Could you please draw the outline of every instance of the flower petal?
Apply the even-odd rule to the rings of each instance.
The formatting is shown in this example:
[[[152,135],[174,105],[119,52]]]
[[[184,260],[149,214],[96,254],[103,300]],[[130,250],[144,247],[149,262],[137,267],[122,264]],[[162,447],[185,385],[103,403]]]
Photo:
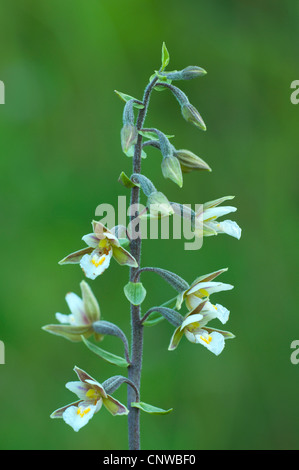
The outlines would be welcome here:
[[[99,241],[98,237],[93,233],[91,233],[83,236],[82,239],[88,246],[94,248],[98,247]]]
[[[204,294],[204,292],[200,292],[201,290],[205,291],[210,295],[216,292],[219,292],[233,289],[234,287],[235,286],[225,283],[218,282],[212,281],[208,282],[199,282],[195,284],[188,290],[188,294],[198,293],[199,294]]]
[[[81,335],[87,338],[93,334],[93,330],[90,325],[86,325],[78,326],[74,325],[50,324],[41,328],[46,331],[52,334],[63,337],[73,342],[78,342],[82,341]]]
[[[71,292],[66,295],[65,299],[74,318],[74,325],[78,325],[77,326],[90,324],[90,323],[84,311],[84,305],[83,301],[79,296],[74,293]]]
[[[191,324],[200,322],[203,318],[203,315],[199,313],[198,314],[194,314],[189,316],[185,319],[180,327],[181,331],[186,327]]]
[[[86,383],[79,381],[71,381],[73,382],[69,382],[65,385],[68,390],[77,395],[80,400],[86,400],[86,393],[90,390],[90,386]]]
[[[234,339],[235,337],[236,336],[232,333],[228,331],[220,330],[221,329],[210,328],[205,326],[204,328],[210,335],[213,332],[217,332],[221,334],[226,339],[224,340],[230,339]]]
[[[50,418],[54,419],[55,418],[62,418],[63,416],[64,411],[69,407],[74,406],[78,406],[81,402],[79,399],[79,401],[66,405],[65,406],[58,409],[53,412],[50,416]]]
[[[101,253],[99,250],[95,250],[90,254],[84,255],[80,262],[80,265],[84,273],[88,278],[93,279],[100,275],[109,267],[110,261],[112,254],[112,249],[106,254]]]
[[[84,281],[80,282],[80,286],[82,294],[82,298],[84,307],[84,311],[87,317],[89,322],[92,323],[100,320],[100,308],[96,298],[95,297],[89,285]]]
[[[73,324],[74,322],[74,317],[72,315],[68,315],[62,314],[58,312],[55,315],[56,318],[60,323],[65,324]]]
[[[212,220],[213,219],[217,219],[217,218],[232,212],[234,212],[238,209],[236,207],[230,206],[222,206],[224,207],[209,208],[211,209],[204,210],[203,216],[203,220],[206,221]]]
[[[220,198],[219,198],[215,200],[211,201],[208,202],[203,205],[204,206],[204,210],[214,207],[218,206],[219,205],[223,202],[227,200],[231,200],[234,199],[235,196],[228,196]]]
[[[96,405],[89,404],[85,405],[79,404],[79,406],[71,406],[67,408],[64,412],[62,417],[66,423],[72,427],[74,431],[78,432],[82,427],[86,425],[96,412],[100,408]]]
[[[184,334],[184,331],[181,330],[179,326],[174,332],[169,345],[168,350],[171,351],[177,348],[178,345],[180,341]]]
[[[92,389],[97,391],[98,393],[102,398],[106,398],[107,396],[106,392],[104,388],[100,383],[93,379],[86,379],[85,382],[86,383],[89,385],[89,388],[93,388]]]
[[[223,335],[219,333],[214,331],[208,335],[204,329],[197,332],[189,332],[187,329],[185,332],[187,339],[191,342],[202,345],[216,355],[219,355],[222,351],[225,345],[225,343]]]
[[[104,236],[105,233],[111,233],[110,230],[105,227],[101,222],[93,220],[92,223],[93,231],[96,236],[99,240],[107,237]]]
[[[228,321],[230,312],[229,310],[220,304],[216,304],[215,306],[217,310],[217,318],[222,322],[220,323],[224,324]]]
[[[227,220],[215,224],[217,227],[214,229],[219,233],[225,233],[235,238],[240,239],[241,237],[241,229],[235,221]]]
[[[134,257],[126,250],[122,247],[113,246],[112,248],[113,252],[113,256],[117,262],[121,265],[127,265],[131,267],[138,267],[138,264]]]
[[[127,415],[129,412],[129,410],[122,404],[120,402],[109,395],[107,395],[107,398],[103,398],[103,403],[107,410],[113,415]]]
[[[65,264],[75,264],[79,263],[83,256],[87,254],[90,254],[93,250],[93,248],[89,247],[82,249],[72,253],[68,255],[60,261],[59,262],[60,265]]]
[[[198,306],[204,301],[203,299],[193,294],[191,294],[187,296],[185,302],[186,300],[186,305],[188,309],[188,310],[192,311],[193,310]]]
[[[203,275],[199,277],[192,283],[191,288],[197,283],[200,282],[206,282],[211,281],[218,276],[228,270],[228,268],[225,268],[221,269],[211,273]]]

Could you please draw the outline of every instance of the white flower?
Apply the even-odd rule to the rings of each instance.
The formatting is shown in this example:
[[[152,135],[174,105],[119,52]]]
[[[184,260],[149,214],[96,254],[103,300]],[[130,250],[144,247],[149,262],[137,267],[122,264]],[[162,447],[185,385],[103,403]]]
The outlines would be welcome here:
[[[203,345],[205,347],[217,356],[221,353],[225,345],[225,339],[235,338],[233,334],[227,331],[224,331],[212,328],[206,326],[211,319],[219,318],[216,307],[209,305],[208,301],[202,302],[194,309],[186,315],[184,320],[180,326],[176,329],[173,335],[168,350],[175,350],[184,334],[190,342]],[[224,314],[224,320],[227,318]]]
[[[99,222],[93,220],[92,224],[93,228],[93,233],[87,234],[82,238],[89,247],[72,253],[59,262],[59,264],[75,264],[79,263],[86,277],[93,279],[102,274],[109,266],[111,258],[114,257],[117,262],[122,265],[127,265],[131,267],[139,267],[135,259],[128,251],[124,249],[119,240],[113,232],[113,228],[111,231]]]
[[[234,285],[213,281],[218,276],[227,271],[227,267],[214,272],[207,274],[201,276],[194,281],[188,289],[180,293],[177,298],[177,308],[180,309],[184,300],[189,311],[195,309],[198,305],[207,300],[205,308],[206,309],[210,308],[216,310],[218,319],[223,323],[227,322],[230,312],[220,304],[213,305],[209,300],[210,295],[214,293],[233,289]]]
[[[77,374],[80,381],[72,382],[68,382],[65,387],[76,394],[79,399],[79,401],[70,404],[58,409],[51,414],[51,418],[61,418],[77,432],[88,423],[91,418],[101,409],[103,404],[112,415],[128,415],[128,409],[114,398],[107,394],[105,390],[101,384],[95,380],[85,372],[77,367],[73,368]]]
[[[197,214],[197,218],[202,219],[203,227],[203,236],[211,236],[216,235],[219,233],[225,233],[235,238],[240,239],[241,235],[241,229],[235,221],[228,220],[220,221],[217,220],[218,218],[228,214],[237,210],[234,206],[227,206],[217,207],[226,200],[233,199],[235,196],[228,196],[212,201],[208,202],[203,205],[203,213]]]
[[[82,335],[86,338],[94,334],[93,323],[100,320],[100,307],[89,285],[84,280],[80,284],[82,294],[82,298],[71,292],[67,294],[65,298],[71,312],[71,314],[67,315],[60,313],[56,313],[56,318],[61,324],[57,324],[47,325],[43,327],[44,330],[56,335],[64,337],[74,342],[82,340]],[[96,340],[101,340],[104,335],[95,334]]]
[[[212,236],[221,233],[225,233],[238,239],[241,237],[241,229],[235,221],[228,220],[218,221],[218,218],[237,210],[236,207],[230,206],[217,207],[223,202],[234,198],[234,196],[227,196],[216,200],[208,202],[200,206],[200,208],[196,213],[189,207],[183,204],[175,203],[170,203],[173,209],[175,214],[190,221],[192,229],[196,237],[201,238],[204,236]]]

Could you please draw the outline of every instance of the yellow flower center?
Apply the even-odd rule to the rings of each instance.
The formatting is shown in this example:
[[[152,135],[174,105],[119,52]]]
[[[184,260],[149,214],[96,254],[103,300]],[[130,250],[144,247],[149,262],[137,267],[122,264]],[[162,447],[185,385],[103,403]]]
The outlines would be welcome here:
[[[91,389],[89,389],[86,393],[86,397],[92,399],[96,399],[98,398],[98,394],[95,390]]]
[[[91,261],[94,266],[97,267],[101,265],[102,265],[106,258],[106,256],[104,255],[100,257],[98,261],[95,260],[95,257],[93,257]]]
[[[191,324],[190,324],[188,328],[191,332],[192,331],[198,329],[200,326],[199,322],[195,322]]]
[[[207,337],[205,337],[201,335],[200,338],[200,339],[206,343],[206,344],[210,344],[212,340],[212,338],[209,334]]]
[[[207,290],[205,289],[199,289],[198,293],[199,292],[200,293],[199,297],[209,297],[209,294]]]
[[[99,245],[98,243],[99,248],[108,248],[109,246],[109,240],[106,238],[104,238],[100,240]]]
[[[82,410],[82,407],[79,407],[77,411],[77,415],[80,415],[81,419],[82,418],[91,411],[90,407],[87,408]]]
[[[99,398],[99,394],[94,390],[93,389],[89,389],[86,393],[86,397],[91,400],[95,400],[94,401],[95,406]]]

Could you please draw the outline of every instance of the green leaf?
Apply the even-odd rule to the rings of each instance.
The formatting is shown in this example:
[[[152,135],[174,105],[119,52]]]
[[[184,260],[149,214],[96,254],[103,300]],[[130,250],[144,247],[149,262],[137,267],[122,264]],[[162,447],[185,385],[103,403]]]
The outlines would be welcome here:
[[[152,414],[167,414],[174,410],[173,409],[173,408],[166,410],[159,408],[143,402],[133,402],[131,403],[131,407],[133,407],[138,408],[147,413]]]
[[[166,80],[162,80],[158,81],[154,88],[155,91],[163,91],[167,90],[167,87],[166,87],[162,85],[159,86],[159,83],[164,82],[170,85],[172,82],[171,80],[165,79]]]
[[[116,365],[120,367],[128,367],[129,363],[123,358],[106,351],[95,345],[87,340],[82,336],[82,340],[88,348],[90,350],[104,360],[112,364]]]
[[[151,75],[149,80],[150,82],[156,77],[160,78],[159,79],[159,81],[155,83],[154,90],[157,91],[163,91],[167,90],[167,87],[159,85],[159,83],[165,83],[169,85],[173,84],[172,83],[172,80],[170,79],[165,75],[164,76],[159,73],[159,71],[155,71],[155,73]]]
[[[141,131],[143,130],[139,131],[139,134],[146,138],[150,139],[151,140],[157,140],[158,142],[159,138],[158,136],[155,132],[147,131]],[[175,137],[174,135],[169,135],[163,134],[169,139]]]
[[[149,315],[148,319],[142,324],[149,327],[154,326],[161,322],[162,321],[166,319],[158,312],[153,312]]]
[[[131,189],[132,188],[137,186],[139,187],[140,185],[135,183],[123,172],[122,172],[119,177],[118,180],[121,184],[127,188]]]
[[[134,155],[134,148],[135,147],[131,146],[126,153],[125,153],[127,157],[133,157]],[[144,150],[142,148],[141,156],[143,159],[147,158],[147,156]]]
[[[119,96],[122,101],[127,102],[133,99],[134,100],[138,101],[140,100],[135,100],[137,99],[129,95],[123,93],[116,90],[113,91]],[[139,109],[143,109],[144,107],[144,105],[140,103],[140,104],[135,102],[134,101],[133,106]]]
[[[124,292],[126,296],[126,297],[129,301],[131,303],[134,305],[139,305],[142,303],[146,296],[146,291],[141,282],[136,283],[130,282],[125,286],[124,287]]]
[[[161,70],[163,71],[167,66],[169,64],[170,58],[169,53],[166,46],[165,42],[163,42],[162,49],[162,66]]]

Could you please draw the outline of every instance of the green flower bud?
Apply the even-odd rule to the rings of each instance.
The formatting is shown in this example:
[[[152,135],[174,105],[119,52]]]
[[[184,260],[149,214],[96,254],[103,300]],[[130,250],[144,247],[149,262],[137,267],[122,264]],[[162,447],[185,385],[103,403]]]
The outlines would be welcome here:
[[[179,71],[165,72],[159,73],[159,77],[168,79],[169,80],[188,80],[203,76],[207,73],[205,70],[200,67],[196,66],[189,66]]]
[[[137,130],[135,126],[129,123],[128,123],[123,126],[123,127],[121,131],[121,143],[122,149],[124,153],[127,153],[131,146],[136,144],[138,136],[138,134]]]
[[[168,178],[172,180],[174,182],[180,187],[182,187],[183,183],[182,172],[179,160],[174,156],[166,156],[162,161],[161,167],[164,178]]]
[[[178,150],[175,150],[174,153],[175,157],[180,161],[182,171],[186,173],[190,172],[193,170],[205,170],[212,171],[209,165],[203,160],[192,152],[188,150],[182,149]]]
[[[200,114],[196,108],[191,104],[189,103],[184,103],[181,108],[182,114],[184,118],[187,122],[190,122],[197,127],[202,130],[206,131],[206,126]]]
[[[196,78],[202,76],[206,75],[207,72],[202,68],[197,66],[189,66],[187,67],[181,71],[182,79],[184,80],[188,80]]]
[[[151,216],[154,217],[165,217],[171,215],[173,215],[174,211],[170,203],[164,194],[160,192],[157,191],[150,194],[147,201],[147,207],[149,208]]]

